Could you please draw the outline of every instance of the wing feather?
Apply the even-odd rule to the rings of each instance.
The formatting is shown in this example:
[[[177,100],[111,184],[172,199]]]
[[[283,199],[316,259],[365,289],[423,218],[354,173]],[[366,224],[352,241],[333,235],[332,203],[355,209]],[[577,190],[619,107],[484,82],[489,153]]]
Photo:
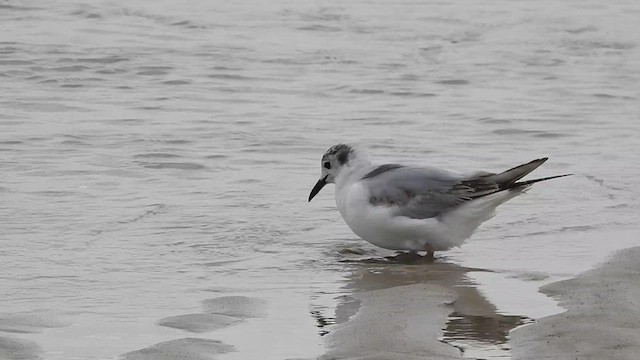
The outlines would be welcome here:
[[[397,164],[388,164],[379,166],[368,173],[361,179],[367,183],[370,194],[369,200],[372,205],[392,207],[397,215],[417,219],[424,219],[438,216],[466,202],[500,191],[525,187],[537,182],[562,177],[568,175],[560,175],[527,181],[517,182],[545,162],[548,158],[540,158],[500,173],[478,172],[472,175],[463,176],[435,168],[402,166]]]
[[[433,217],[470,199],[473,192],[472,183],[463,183],[461,176],[441,170],[432,168],[400,167],[393,167],[383,165],[369,173],[363,180],[367,183],[370,194],[369,202],[376,206],[392,206],[398,215],[418,219]]]

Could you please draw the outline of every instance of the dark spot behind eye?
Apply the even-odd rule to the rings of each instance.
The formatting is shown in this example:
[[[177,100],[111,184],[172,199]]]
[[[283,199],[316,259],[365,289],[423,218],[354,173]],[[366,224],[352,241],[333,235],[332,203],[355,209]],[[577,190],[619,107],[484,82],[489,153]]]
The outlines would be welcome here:
[[[340,165],[344,165],[349,159],[350,155],[354,150],[348,145],[344,144],[339,144],[333,146],[327,150],[322,159],[331,159],[335,157]]]
[[[331,169],[331,165],[330,162],[326,161],[328,162],[324,162],[323,166],[325,167],[323,168],[330,169]]]
[[[350,148],[343,148],[345,149],[341,149],[337,154],[337,158],[341,165],[343,165],[347,162],[350,152],[351,154],[352,149]]]

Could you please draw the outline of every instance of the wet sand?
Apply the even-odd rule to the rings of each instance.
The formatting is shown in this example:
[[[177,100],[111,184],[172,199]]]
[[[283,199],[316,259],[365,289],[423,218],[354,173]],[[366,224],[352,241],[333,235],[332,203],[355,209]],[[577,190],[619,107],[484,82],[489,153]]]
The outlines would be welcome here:
[[[444,256],[433,261],[413,255],[368,258],[369,254],[344,257],[344,269],[349,271],[343,294],[334,299],[337,303],[332,312],[310,311],[315,319],[326,351],[317,358],[322,360],[337,359],[509,359],[636,359],[640,348],[640,334],[636,331],[640,316],[640,289],[636,284],[640,271],[640,247],[619,251],[600,266],[571,279],[554,282],[541,287],[541,292],[557,301],[568,311],[535,320],[524,316],[510,315],[492,301],[475,280],[479,275],[496,276],[501,274],[488,270],[462,266]],[[178,334],[197,333],[199,337],[186,336],[153,344],[120,354],[119,359],[240,359],[247,355],[246,349],[236,347],[234,339],[224,336],[224,331],[243,325],[251,328],[255,319],[271,319],[275,304],[260,298],[233,295],[210,298],[201,301],[201,312],[175,314],[157,321],[156,325],[175,329]],[[0,336],[0,359],[39,359],[44,355],[39,344],[22,337],[67,325],[48,312],[30,312],[0,316],[0,328],[7,336]],[[541,284],[539,277],[531,277],[532,285]],[[308,357],[289,357],[289,359],[312,359]]]
[[[640,274],[640,247],[618,251],[601,265],[574,278],[551,283],[541,287],[541,292],[557,301],[566,311],[536,320],[519,316],[510,316],[503,313],[480,291],[469,275],[486,272],[482,270],[463,267],[440,258],[431,264],[420,264],[398,258],[395,264],[357,264],[351,277],[350,286],[353,294],[342,299],[336,310],[336,325],[326,338],[327,352],[321,359],[451,359],[474,358],[553,359],[636,359],[640,349],[640,333],[636,330],[640,319],[640,288],[636,285]],[[456,338],[462,338],[466,343],[462,346],[456,345]]]
[[[42,351],[40,347],[35,342],[27,340],[12,337],[0,336],[0,359],[10,360],[27,359],[39,359]]]
[[[195,333],[205,333],[235,325],[247,318],[255,318],[265,316],[267,309],[267,303],[261,299],[242,296],[223,296],[202,301],[203,313],[177,315],[161,319],[156,323],[159,325]],[[236,351],[234,347],[218,340],[190,337],[180,339],[161,342],[148,347],[120,355],[119,359],[128,360],[142,360],[151,359],[155,360],[170,359],[200,360],[215,359],[221,354]]]
[[[35,342],[28,339],[23,339],[12,335],[31,334],[37,334],[49,329],[63,327],[67,325],[56,317],[52,312],[46,311],[32,311],[13,314],[0,314],[0,359],[5,360],[34,359],[41,359],[42,348]]]
[[[556,299],[567,311],[559,314],[543,318],[537,322],[517,329],[510,334],[514,359],[637,359],[640,352],[640,333],[637,328],[640,321],[640,288],[637,283],[640,276],[640,247],[619,251],[609,260],[597,268],[587,271],[576,278],[553,283],[541,288],[542,292]]]
[[[356,294],[354,298],[362,302],[364,306],[356,317],[346,325],[339,327],[329,335],[328,342],[333,349],[320,359],[350,358],[365,359],[461,359],[459,350],[437,340],[442,334],[441,324],[445,323],[447,318],[447,305],[455,299],[455,295],[446,288],[435,284],[415,284],[385,289],[367,291]]]
[[[173,340],[159,343],[149,347],[124,354],[119,358],[123,360],[211,360],[216,359],[218,354],[222,354],[234,350],[233,346],[225,344],[219,341],[197,338],[182,338],[184,339]]]
[[[465,352],[480,352],[484,355],[502,356],[506,353],[499,351],[499,344],[506,344],[508,332],[525,321],[523,317],[501,314],[468,277],[469,272],[484,272],[485,270],[464,267],[440,258],[431,264],[427,259],[400,257],[390,258],[390,263],[361,262],[354,265],[349,284],[351,295],[342,298],[335,311],[335,326],[325,338],[328,351],[321,359],[465,359]],[[458,346],[455,341],[462,338],[476,343],[476,349]],[[482,353],[482,346],[486,351]]]
[[[347,295],[340,296],[333,316],[314,315],[320,327],[327,331],[322,338],[327,351],[318,358],[322,360],[335,359],[468,359],[485,358],[542,359],[635,359],[640,347],[640,336],[635,326],[640,320],[640,288],[634,285],[640,271],[640,247],[620,251],[598,268],[586,272],[575,278],[552,283],[542,287],[540,291],[559,302],[568,311],[535,321],[526,317],[504,314],[481,291],[470,274],[493,273],[487,270],[465,267],[441,258],[434,262],[418,256],[407,255],[370,259],[365,256],[350,263],[351,273],[347,282]],[[163,319],[157,324],[193,332],[211,332],[254,317],[267,316],[266,301],[242,296],[226,296],[202,301],[203,313],[179,315]],[[175,358],[194,359],[235,358],[240,355],[234,347],[218,340],[186,338],[162,343],[121,355],[122,359]],[[464,339],[461,347],[456,339]]]

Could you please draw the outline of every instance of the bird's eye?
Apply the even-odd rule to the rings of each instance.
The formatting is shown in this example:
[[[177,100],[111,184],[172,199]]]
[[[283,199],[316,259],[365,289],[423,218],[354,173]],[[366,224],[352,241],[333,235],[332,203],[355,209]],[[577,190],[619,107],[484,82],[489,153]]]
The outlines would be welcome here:
[[[324,168],[329,169],[331,169],[331,165],[330,162],[324,162],[324,165],[323,163]]]

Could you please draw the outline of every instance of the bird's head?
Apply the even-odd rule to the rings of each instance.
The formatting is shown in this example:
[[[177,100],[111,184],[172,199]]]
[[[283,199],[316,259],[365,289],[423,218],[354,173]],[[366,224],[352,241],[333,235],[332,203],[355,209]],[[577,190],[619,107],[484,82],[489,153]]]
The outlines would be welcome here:
[[[336,179],[342,170],[349,165],[350,161],[354,159],[356,155],[353,147],[345,144],[340,144],[330,147],[324,154],[321,161],[321,174],[320,178],[312,190],[309,196],[309,201],[318,194],[320,190],[328,183],[335,183]]]

